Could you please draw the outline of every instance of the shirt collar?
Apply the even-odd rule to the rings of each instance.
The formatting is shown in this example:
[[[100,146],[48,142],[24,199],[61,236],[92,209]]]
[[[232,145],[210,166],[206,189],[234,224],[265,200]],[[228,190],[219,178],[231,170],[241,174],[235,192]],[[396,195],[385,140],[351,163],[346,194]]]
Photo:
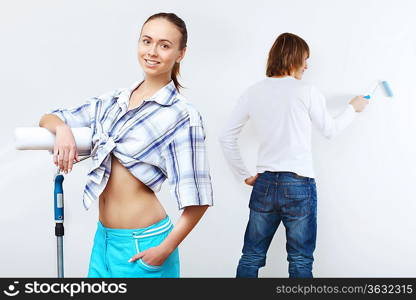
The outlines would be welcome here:
[[[164,86],[151,96],[150,98],[144,99],[144,101],[153,101],[159,104],[164,106],[168,106],[172,104],[178,92],[172,79],[171,81]],[[123,105],[128,106],[130,97],[132,93],[144,80],[140,80],[135,82],[119,94],[117,101],[120,106]]]

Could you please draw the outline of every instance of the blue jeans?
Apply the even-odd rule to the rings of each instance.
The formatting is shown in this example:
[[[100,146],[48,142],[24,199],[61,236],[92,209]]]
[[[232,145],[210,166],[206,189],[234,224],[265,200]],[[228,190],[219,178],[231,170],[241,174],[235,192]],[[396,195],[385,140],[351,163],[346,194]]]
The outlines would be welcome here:
[[[266,254],[275,233],[282,220],[286,230],[286,241],[287,259],[289,263],[289,277],[313,277],[312,273],[313,255],[316,243],[317,223],[316,219],[317,211],[317,200],[315,179],[307,177],[303,177],[291,172],[266,172],[260,174],[253,187],[249,204],[250,212],[249,221],[245,232],[243,249],[237,270],[236,277],[258,277],[258,268],[265,266]]]

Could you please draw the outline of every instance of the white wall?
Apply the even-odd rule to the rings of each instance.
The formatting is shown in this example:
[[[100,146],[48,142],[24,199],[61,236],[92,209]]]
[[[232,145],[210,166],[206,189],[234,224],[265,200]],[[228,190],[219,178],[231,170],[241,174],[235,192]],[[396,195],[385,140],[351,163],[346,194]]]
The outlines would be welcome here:
[[[56,277],[56,256],[53,214],[53,158],[46,152],[13,150],[13,128],[23,126],[36,126],[43,113],[52,108],[80,105],[86,98],[120,87],[124,87],[142,76],[135,54],[140,26],[149,15],[162,11],[175,12],[186,21],[189,33],[189,45],[187,55],[182,65],[182,81],[187,88],[184,93],[204,115],[208,137],[207,141],[216,202],[197,227],[181,245],[182,277],[233,277],[241,251],[244,231],[248,217],[249,187],[235,181],[226,165],[217,141],[219,132],[240,93],[250,84],[263,78],[268,50],[279,33],[292,32],[302,36],[310,45],[311,55],[304,79],[318,86],[327,97],[328,107],[335,116],[354,95],[363,93],[372,82],[379,79],[388,80],[394,90],[394,99],[384,98],[380,92],[376,98],[349,128],[331,142],[314,132],[313,143],[318,193],[318,236],[313,275],[320,277],[416,276],[416,260],[414,256],[416,226],[414,189],[416,157],[415,129],[416,91],[413,74],[416,67],[415,1],[364,0],[344,1],[207,1],[203,4],[189,1],[28,1],[0,1],[0,83],[2,98],[0,129],[2,143],[0,149],[1,190],[0,213],[0,276],[33,276]],[[86,277],[93,236],[98,218],[98,202],[88,212],[83,209],[81,198],[88,163],[84,162],[65,177],[65,272],[68,277]],[[280,227],[268,253],[267,266],[259,271],[262,277],[287,277],[284,230]],[[244,128],[241,144],[246,162],[254,173],[256,156],[255,133],[251,127]],[[166,183],[159,196],[172,218],[176,221],[179,215]]]

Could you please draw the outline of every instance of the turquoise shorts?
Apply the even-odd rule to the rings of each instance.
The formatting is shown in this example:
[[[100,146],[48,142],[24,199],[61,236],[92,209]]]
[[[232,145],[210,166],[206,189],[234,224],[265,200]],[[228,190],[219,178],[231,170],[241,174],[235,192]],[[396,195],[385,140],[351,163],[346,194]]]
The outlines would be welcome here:
[[[180,268],[178,247],[174,250],[161,266],[150,265],[146,263],[141,259],[131,262],[127,261],[137,253],[159,245],[173,229],[173,224],[168,216],[162,220],[145,228],[129,229],[107,228],[99,221],[94,240],[89,266],[88,277],[110,278],[119,277],[141,278],[150,277],[179,278]]]

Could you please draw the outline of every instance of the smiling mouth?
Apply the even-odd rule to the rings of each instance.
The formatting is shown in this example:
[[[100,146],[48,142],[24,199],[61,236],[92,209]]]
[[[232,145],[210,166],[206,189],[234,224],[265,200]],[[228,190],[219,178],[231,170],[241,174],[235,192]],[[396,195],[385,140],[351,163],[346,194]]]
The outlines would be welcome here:
[[[160,62],[152,60],[146,59],[144,59],[147,65],[154,66],[160,64]]]

